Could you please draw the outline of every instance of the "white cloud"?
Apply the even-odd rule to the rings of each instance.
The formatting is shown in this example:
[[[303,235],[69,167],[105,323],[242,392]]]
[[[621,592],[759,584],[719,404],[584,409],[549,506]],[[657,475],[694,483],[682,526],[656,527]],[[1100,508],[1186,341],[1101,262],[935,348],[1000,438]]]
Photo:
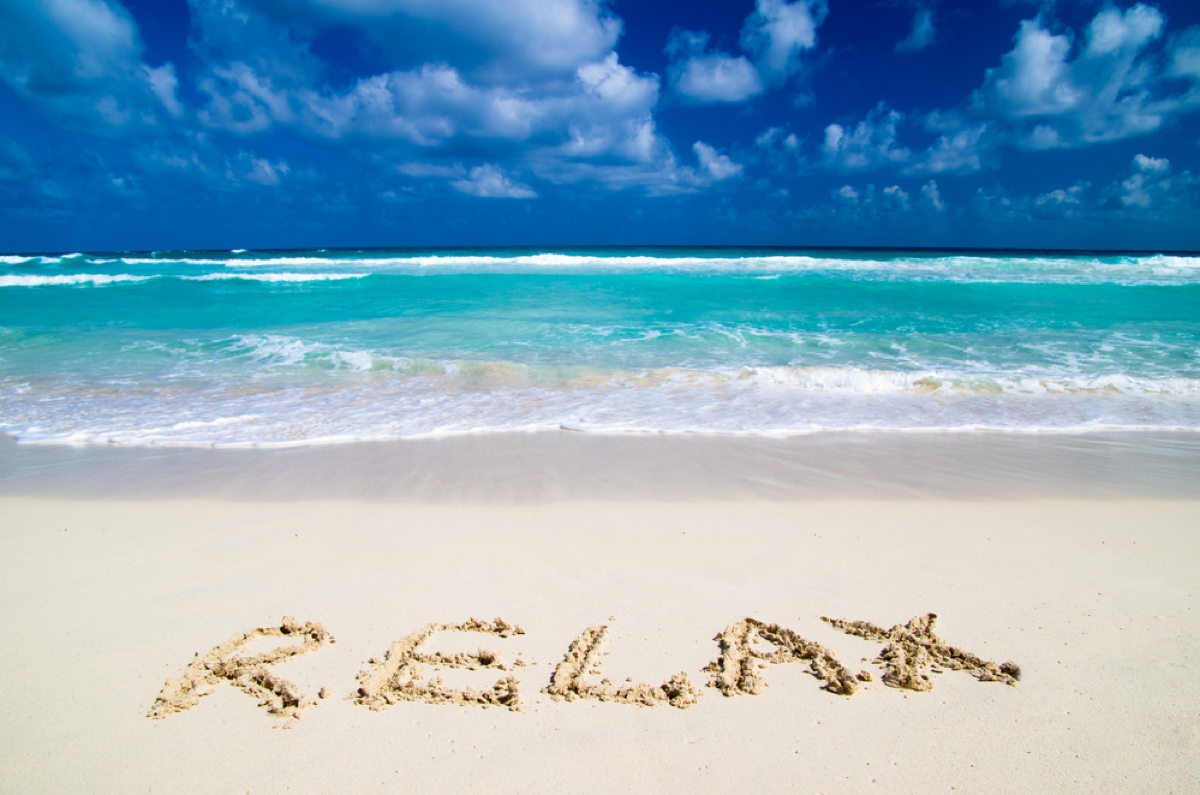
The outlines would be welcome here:
[[[799,0],[789,3],[784,0],[757,0],[755,11],[746,19],[741,36],[741,44],[744,50],[753,56],[760,72],[767,81],[777,84],[782,83],[799,68],[798,57],[802,52],[814,48],[817,41],[817,30],[823,22],[827,13],[825,0]]]
[[[746,18],[740,38],[740,45],[746,56],[708,51],[708,33],[676,30],[670,36],[666,49],[671,61],[668,69],[673,87],[679,95],[694,103],[741,102],[763,93],[767,86],[783,85],[799,68],[799,54],[816,46],[816,32],[827,12],[824,0],[757,0],[755,10]]]
[[[1133,165],[1136,170],[1144,174],[1157,176],[1164,175],[1169,172],[1170,168],[1169,160],[1165,158],[1156,158],[1147,156],[1139,153],[1133,157]]]
[[[1042,150],[1058,148],[1066,145],[1062,135],[1055,127],[1044,124],[1038,124],[1022,140],[1022,145],[1026,148],[1036,150]]]
[[[296,107],[296,123],[324,137],[362,136],[402,141],[424,148],[439,147],[457,139],[557,143],[562,154],[577,157],[615,156],[644,161],[647,149],[658,144],[650,112],[657,100],[658,85],[655,77],[640,76],[619,63],[614,52],[605,61],[580,67],[571,81],[560,81],[539,93],[503,87],[473,85],[449,65],[427,65],[415,71],[386,73],[361,80],[342,94],[309,89],[291,94],[289,104]],[[290,113],[282,111],[270,114],[287,122]]]
[[[160,124],[163,111],[176,116],[180,108],[175,92],[174,69],[169,65],[152,70],[141,61],[143,46],[135,23],[122,5],[108,0],[0,0],[0,80],[16,93],[62,119],[89,125],[92,132],[116,135],[125,130],[144,130]]]
[[[984,153],[989,145],[989,125],[984,123],[963,127],[953,132],[939,136],[933,144],[916,158],[906,170],[910,173],[948,173],[963,174],[982,170]]]
[[[773,126],[765,130],[755,138],[755,145],[762,148],[769,149],[777,147],[794,152],[800,149],[800,140],[794,133],[786,132],[783,127]]]
[[[375,74],[341,87],[326,86],[305,38],[271,15],[264,0],[191,0],[203,9],[195,51],[206,54],[208,69],[197,85],[210,98],[199,118],[212,127],[248,135],[282,124],[321,138],[359,141],[366,152],[387,147],[410,159],[419,151],[471,149],[478,165],[517,165],[553,181],[574,181],[582,173],[602,174],[621,166],[658,174],[671,147],[657,131],[652,112],[660,94],[658,76],[637,74],[610,50],[589,61],[563,54],[522,61],[507,49],[515,20],[535,8],[529,2],[518,3],[493,44],[483,49],[494,59],[483,65],[475,48],[446,50],[437,60]],[[321,3],[305,0],[302,9],[318,22],[344,18],[357,8],[356,25],[417,25],[435,40],[485,35],[482,28],[410,0]],[[588,52],[608,41],[612,21],[590,0],[554,0],[529,36],[544,38],[582,36]],[[232,52],[223,37],[235,23],[248,30],[247,38],[258,45],[246,56]],[[490,0],[454,0],[449,5],[477,7],[496,15],[502,6]],[[460,188],[469,192],[497,187],[460,175]],[[592,171],[579,167],[586,160],[606,168]],[[595,26],[582,22],[589,8]],[[627,184],[600,178],[601,185]]]
[[[1074,108],[1080,101],[1082,92],[1071,82],[1066,60],[1072,44],[1066,35],[1054,35],[1042,29],[1038,21],[1028,20],[1021,23],[1014,49],[1003,57],[1001,66],[988,72],[984,89],[994,107],[1009,115],[1018,116],[1055,114]]]
[[[273,162],[265,158],[255,157],[242,152],[240,159],[245,163],[244,178],[250,181],[267,186],[279,185],[281,181],[291,170],[286,162]]]
[[[935,29],[932,10],[928,8],[918,8],[914,15],[913,26],[908,36],[896,45],[896,51],[902,53],[918,51],[931,45],[935,37]]]
[[[250,185],[273,186],[282,184],[284,180],[302,175],[303,170],[297,170],[284,160],[275,160],[268,156],[244,148],[228,155],[208,133],[183,130],[175,138],[159,138],[143,142],[129,150],[141,173],[160,178],[185,178],[202,182],[210,189],[220,191]]]
[[[1132,158],[1126,175],[1095,191],[1090,182],[1082,181],[1035,195],[1009,196],[1001,186],[991,190],[978,189],[975,199],[975,213],[991,222],[1002,219],[1020,222],[1034,220],[1055,222],[1072,218],[1102,222],[1106,225],[1157,222],[1170,224],[1173,229],[1182,221],[1194,217],[1200,204],[1200,178],[1188,171],[1171,174],[1170,162],[1163,158],[1155,158],[1139,154]]]
[[[483,164],[472,169],[468,177],[449,183],[453,188],[469,195],[486,198],[511,198],[520,199],[533,198],[538,195],[528,186],[514,181],[493,164]]]
[[[893,164],[903,163],[911,157],[911,150],[897,146],[897,127],[903,116],[899,112],[880,103],[868,113],[867,117],[849,130],[838,124],[831,124],[826,127],[822,149],[826,165],[834,169],[849,171],[870,169]]]
[[[289,123],[295,119],[290,91],[276,86],[269,74],[263,73],[242,62],[215,66],[197,82],[199,91],[208,97],[208,104],[199,113],[200,120],[206,125],[241,134],[260,132],[277,123]]]
[[[1123,12],[1115,8],[1105,8],[1094,17],[1088,28],[1085,58],[1115,55],[1128,51],[1136,51],[1161,34],[1165,20],[1156,8],[1139,3]]]
[[[921,186],[921,194],[923,202],[932,210],[939,212],[945,210],[945,205],[942,198],[936,181],[931,179]]]
[[[1187,77],[1200,82],[1200,26],[1192,26],[1175,37],[1171,47],[1171,65],[1167,73],[1174,76]]]
[[[849,185],[844,185],[830,193],[832,197],[836,202],[846,205],[857,205],[860,200],[860,194],[856,189]]]
[[[393,0],[292,0],[284,5],[271,0],[251,0],[264,9],[273,9],[280,19],[292,19],[299,15],[314,23],[349,25],[361,32],[399,68],[411,68],[426,63],[447,62],[472,79],[493,83],[510,83],[573,72],[581,66],[602,59],[612,50],[621,32],[621,24],[601,0]]]
[[[687,101],[698,104],[744,101],[761,93],[763,88],[758,71],[746,58],[707,50],[709,36],[704,32],[673,30],[665,50],[672,59],[668,71],[673,89]]]
[[[184,109],[178,97],[178,77],[173,63],[168,63],[156,68],[144,67],[145,73],[148,85],[151,91],[171,116],[178,118],[184,115]]]
[[[1057,189],[1041,194],[1034,199],[1032,208],[1035,212],[1035,216],[1039,215],[1043,217],[1067,214],[1071,214],[1081,206],[1087,187],[1086,183],[1077,183],[1066,189]]]
[[[693,149],[701,168],[701,172],[712,182],[718,182],[734,177],[741,173],[743,167],[731,160],[728,156],[718,153],[716,149],[700,140],[693,144]]]
[[[1200,177],[1188,170],[1174,172],[1168,159],[1148,156],[1139,153],[1131,159],[1127,176],[1120,178],[1100,190],[1099,209],[1123,212],[1140,223],[1153,220],[1172,221],[1174,225],[1191,223],[1200,208]]]
[[[1151,132],[1159,128],[1168,114],[1181,108],[1178,100],[1155,100],[1151,88],[1156,74],[1147,52],[1150,44],[1161,36],[1165,20],[1156,8],[1140,3],[1123,12],[1111,7],[1100,11],[1089,24],[1081,46],[1073,47],[1071,35],[1051,33],[1039,19],[1022,21],[1012,50],[1001,58],[1001,66],[988,70],[983,85],[972,98],[977,111],[985,110],[1013,124],[1018,129],[1012,140],[1027,148],[1044,149],[1114,140]]]
[[[795,134],[782,127],[774,126],[766,129],[755,138],[755,147],[750,156],[755,161],[763,163],[773,171],[784,178],[788,178],[805,165],[802,140]]]
[[[558,185],[586,183],[599,185],[610,191],[638,190],[654,196],[696,192],[702,184],[693,170],[680,168],[674,154],[665,146],[658,156],[650,162],[640,163],[615,163],[576,161],[553,157],[540,157],[535,153],[531,162],[532,169],[539,178]]]
[[[830,192],[831,206],[839,219],[859,223],[894,223],[933,222],[943,217],[946,210],[946,205],[934,180],[929,180],[913,192],[898,184],[887,185],[881,189],[870,183],[858,186],[846,184]]]
[[[898,185],[892,185],[884,188],[882,192],[883,200],[890,209],[901,210],[906,210],[910,209],[910,197],[908,193]]]
[[[1170,169],[1170,162],[1164,158],[1152,158],[1139,153],[1132,160],[1130,176],[1122,182],[1119,197],[1121,204],[1127,207],[1149,208],[1153,203],[1154,194],[1161,193],[1165,182],[1169,185],[1169,181],[1164,180]]]
[[[764,90],[757,71],[745,57],[715,53],[692,57],[683,63],[674,80],[674,86],[677,92],[686,98],[700,103],[741,102],[759,94]]]
[[[652,158],[643,163],[619,165],[592,163],[577,163],[549,160],[535,161],[534,168],[536,174],[543,179],[559,184],[587,181],[599,183],[611,190],[640,189],[651,195],[669,195],[695,192],[718,183],[733,179],[743,173],[743,166],[704,141],[696,141],[692,148],[696,161],[696,167],[681,165],[668,147],[659,147]]]

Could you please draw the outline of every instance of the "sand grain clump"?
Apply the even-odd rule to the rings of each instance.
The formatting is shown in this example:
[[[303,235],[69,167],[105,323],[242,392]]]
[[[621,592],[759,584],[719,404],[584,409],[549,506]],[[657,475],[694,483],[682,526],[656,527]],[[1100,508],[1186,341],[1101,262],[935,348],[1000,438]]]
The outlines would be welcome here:
[[[885,629],[865,621],[848,621],[823,617],[823,621],[845,632],[865,639],[886,642],[875,661],[883,666],[882,680],[888,686],[922,692],[933,689],[932,680],[926,672],[940,673],[945,669],[965,671],[981,681],[995,681],[1015,686],[1020,677],[1020,668],[1016,663],[1008,662],[997,664],[960,649],[945,644],[934,632],[937,616],[931,613],[915,617],[905,624]]]
[[[440,677],[426,679],[425,666],[476,670],[481,668],[506,671],[511,669],[496,652],[482,648],[473,653],[446,654],[441,652],[422,653],[417,650],[437,631],[469,631],[496,635],[503,638],[524,634],[524,630],[499,618],[491,622],[471,618],[459,624],[428,624],[417,631],[392,643],[383,660],[373,659],[369,661],[374,667],[361,672],[356,676],[360,686],[349,698],[376,711],[403,701],[505,707],[516,712],[521,706],[517,679],[511,675],[496,681],[489,689],[449,688]],[[512,666],[524,665],[518,658]]]
[[[226,680],[259,700],[259,706],[266,708],[269,713],[286,720],[283,726],[288,729],[300,718],[301,712],[317,703],[301,692],[296,685],[273,674],[267,667],[293,657],[311,652],[335,640],[321,624],[308,622],[300,625],[293,617],[286,616],[277,627],[264,627],[237,634],[202,657],[197,653],[180,678],[167,680],[148,714],[149,718],[160,719],[196,706],[202,697],[209,695],[221,680]],[[304,637],[300,645],[284,646],[255,656],[240,656],[236,653],[248,643],[260,637]]]
[[[599,675],[598,651],[607,632],[607,625],[597,625],[588,628],[571,644],[563,660],[555,668],[549,686],[543,690],[555,700],[591,699],[607,702],[633,704],[650,707],[666,704],[681,709],[688,708],[697,702],[700,694],[683,672],[674,675],[664,684],[635,683],[619,686],[606,678],[595,684],[584,679],[588,675]]]

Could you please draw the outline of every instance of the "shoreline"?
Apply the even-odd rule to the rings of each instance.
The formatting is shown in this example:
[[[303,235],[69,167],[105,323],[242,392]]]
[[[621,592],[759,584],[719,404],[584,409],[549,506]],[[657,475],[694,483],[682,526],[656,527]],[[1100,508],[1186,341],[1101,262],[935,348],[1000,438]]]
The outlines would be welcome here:
[[[1037,434],[994,432],[831,432],[784,438],[689,435],[591,434],[562,431],[536,431],[268,449],[171,447],[24,445],[0,434],[0,495],[146,499],[206,497],[258,501],[320,498],[380,501],[515,503],[585,500],[722,500],[899,499],[1191,498],[1200,492],[1200,431],[1099,432],[1083,434]]]

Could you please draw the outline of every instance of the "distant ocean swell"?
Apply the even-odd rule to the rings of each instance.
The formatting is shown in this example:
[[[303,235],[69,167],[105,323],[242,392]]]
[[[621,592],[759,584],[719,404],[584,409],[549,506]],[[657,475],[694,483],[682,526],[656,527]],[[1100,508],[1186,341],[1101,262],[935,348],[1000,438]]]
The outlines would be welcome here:
[[[782,435],[832,430],[1057,432],[1108,429],[1200,429],[1200,256],[692,249],[516,250],[336,251],[0,256],[0,430],[25,442],[251,446],[294,445],[515,430]]]

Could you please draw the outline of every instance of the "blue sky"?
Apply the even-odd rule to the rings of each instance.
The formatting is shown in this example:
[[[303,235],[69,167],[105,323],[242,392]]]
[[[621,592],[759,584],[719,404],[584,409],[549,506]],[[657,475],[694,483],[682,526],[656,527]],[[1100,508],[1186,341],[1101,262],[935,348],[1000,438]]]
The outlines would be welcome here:
[[[1200,5],[1191,0],[1148,3],[892,0],[737,0],[681,2],[574,0],[0,0],[0,248],[7,251],[421,245],[718,244],[1200,249]]]

